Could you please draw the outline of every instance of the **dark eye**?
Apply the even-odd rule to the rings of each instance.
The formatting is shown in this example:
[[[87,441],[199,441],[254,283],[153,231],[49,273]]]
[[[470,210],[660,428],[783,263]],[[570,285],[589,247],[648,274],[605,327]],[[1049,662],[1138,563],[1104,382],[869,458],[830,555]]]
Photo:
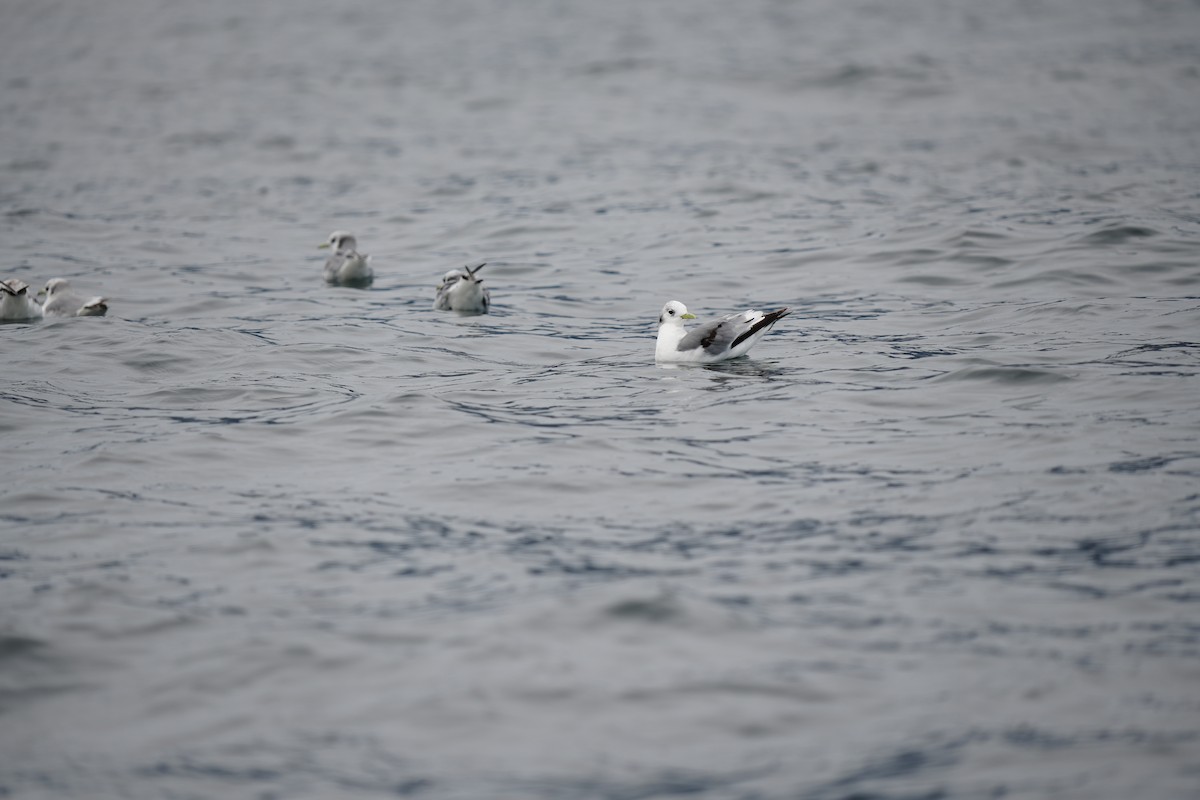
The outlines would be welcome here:
[[[674,309],[669,309],[668,312],[669,315],[674,315],[675,313]]]

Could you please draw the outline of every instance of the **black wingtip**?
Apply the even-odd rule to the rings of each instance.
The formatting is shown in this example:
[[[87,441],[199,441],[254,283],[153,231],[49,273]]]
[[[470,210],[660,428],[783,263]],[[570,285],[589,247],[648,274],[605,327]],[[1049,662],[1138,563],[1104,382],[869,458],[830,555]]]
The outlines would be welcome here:
[[[770,326],[790,313],[790,309],[786,308],[781,308],[774,311],[764,313],[763,318],[753,328],[754,331]]]
[[[760,331],[769,330],[774,323],[790,313],[789,308],[782,308],[775,311],[765,313],[762,319],[734,340],[730,347],[731,349]]]

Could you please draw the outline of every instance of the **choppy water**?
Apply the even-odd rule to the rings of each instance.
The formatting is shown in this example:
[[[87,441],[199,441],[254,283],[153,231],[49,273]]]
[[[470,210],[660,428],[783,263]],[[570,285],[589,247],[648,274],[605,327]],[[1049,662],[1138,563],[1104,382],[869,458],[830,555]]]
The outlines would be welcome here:
[[[0,217],[6,273],[38,285],[54,275],[111,298],[110,317],[1,326],[0,795],[18,797],[876,798],[1191,798],[1200,786],[1200,102],[1200,5],[1194,2],[631,2],[22,2],[0,6]],[[795,309],[746,359],[711,368],[660,369],[652,361],[656,313],[674,297],[705,318],[751,306]],[[431,311],[433,287],[445,269],[485,259],[495,313],[473,319]],[[334,227],[354,230],[379,275],[370,291],[323,287],[318,245]]]

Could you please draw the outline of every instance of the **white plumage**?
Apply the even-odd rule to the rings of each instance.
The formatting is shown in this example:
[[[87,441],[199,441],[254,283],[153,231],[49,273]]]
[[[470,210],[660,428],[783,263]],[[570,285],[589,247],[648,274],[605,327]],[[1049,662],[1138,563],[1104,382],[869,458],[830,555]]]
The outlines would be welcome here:
[[[435,310],[450,310],[471,314],[487,314],[490,306],[490,291],[482,285],[482,279],[475,275],[485,264],[481,263],[473,267],[468,266],[446,272],[437,290],[434,306]]]
[[[104,316],[108,309],[106,298],[99,296],[86,298],[73,292],[67,280],[62,278],[54,278],[49,280],[38,296],[44,298],[42,309],[45,316]]]
[[[42,307],[28,294],[29,285],[20,279],[13,278],[0,282],[0,321],[24,321],[41,319],[43,315]]]
[[[317,247],[321,249],[329,248],[333,251],[324,265],[324,278],[328,284],[364,287],[372,283],[374,275],[370,262],[370,256],[358,253],[356,239],[354,235],[346,231],[339,230],[331,233],[328,240]]]
[[[744,355],[780,319],[790,313],[787,308],[765,313],[755,310],[748,310],[705,323],[689,331],[683,324],[684,319],[696,319],[680,301],[668,301],[660,313],[655,355],[657,361],[683,363],[713,363]]]

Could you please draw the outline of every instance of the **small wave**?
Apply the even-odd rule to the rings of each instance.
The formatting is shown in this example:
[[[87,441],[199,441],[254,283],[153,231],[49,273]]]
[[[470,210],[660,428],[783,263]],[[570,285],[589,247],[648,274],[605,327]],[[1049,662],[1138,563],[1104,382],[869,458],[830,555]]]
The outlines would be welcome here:
[[[1081,241],[1090,245],[1107,246],[1121,244],[1134,240],[1145,239],[1159,235],[1159,231],[1147,227],[1123,224],[1123,225],[1110,226],[1083,236]]]
[[[1117,281],[1098,272],[1081,269],[1060,268],[1042,270],[1030,275],[1016,279],[1001,281],[993,284],[993,288],[1013,288],[1038,284],[1052,284],[1083,287],[1112,287],[1118,285]]]
[[[931,380],[942,382],[973,381],[983,381],[1018,386],[1053,384],[1071,380],[1071,378],[1056,372],[1028,367],[1013,367],[991,366],[989,367],[971,367],[953,371],[936,377]]]
[[[1166,457],[1155,456],[1151,457],[1115,462],[1109,465],[1109,471],[1119,473],[1133,473],[1153,471],[1169,465],[1176,459]]]
[[[969,281],[946,275],[924,274],[917,274],[903,277],[898,280],[901,282],[929,286],[959,286],[970,285]]]

